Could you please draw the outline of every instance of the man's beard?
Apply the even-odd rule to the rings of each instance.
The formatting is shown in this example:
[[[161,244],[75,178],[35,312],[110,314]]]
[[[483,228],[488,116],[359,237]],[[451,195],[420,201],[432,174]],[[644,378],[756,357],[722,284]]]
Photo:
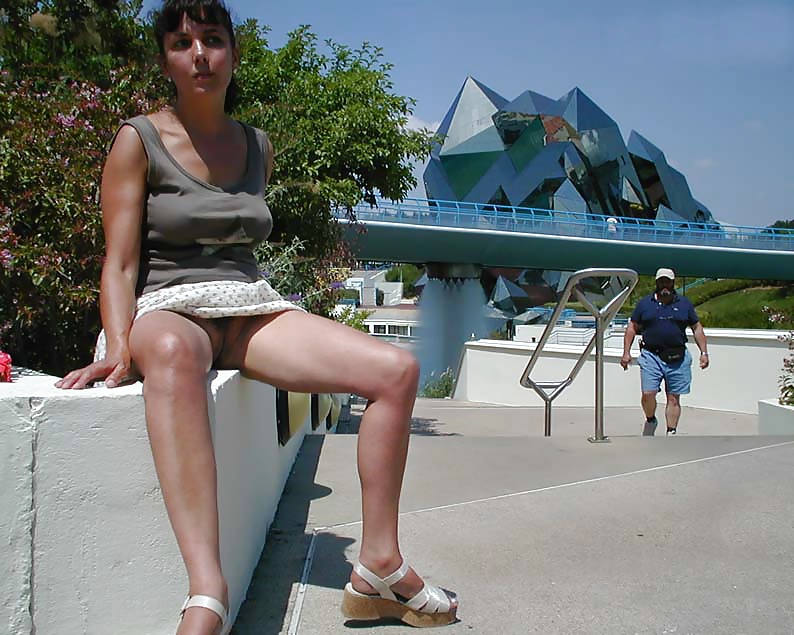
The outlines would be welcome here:
[[[657,288],[657,293],[660,297],[665,298],[669,297],[673,294],[673,290],[672,290],[668,288]]]

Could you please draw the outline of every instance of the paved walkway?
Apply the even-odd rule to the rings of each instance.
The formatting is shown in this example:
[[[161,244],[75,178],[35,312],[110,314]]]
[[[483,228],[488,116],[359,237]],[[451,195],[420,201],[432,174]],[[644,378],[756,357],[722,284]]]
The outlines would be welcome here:
[[[592,430],[592,413],[582,409],[555,409],[553,438],[542,438],[543,410],[484,406],[422,399],[417,405],[402,504],[401,539],[407,559],[431,582],[454,589],[461,597],[460,622],[436,632],[454,634],[525,634],[746,633],[781,634],[794,632],[794,572],[794,497],[790,495],[794,461],[794,437],[739,436],[755,428],[755,416],[685,409],[679,435],[670,438],[637,436],[639,409],[607,409],[606,428],[612,443],[593,445],[585,440]],[[355,434],[307,438],[289,482],[254,581],[233,632],[237,635],[401,634],[415,631],[399,624],[345,624],[338,607],[360,539],[360,501],[355,469]]]

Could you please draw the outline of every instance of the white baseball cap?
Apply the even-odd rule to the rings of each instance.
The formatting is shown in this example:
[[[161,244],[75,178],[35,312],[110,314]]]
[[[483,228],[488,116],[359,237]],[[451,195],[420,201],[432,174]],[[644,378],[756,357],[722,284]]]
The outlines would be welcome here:
[[[671,280],[675,280],[675,273],[672,269],[668,268],[659,268],[655,275],[655,279],[657,280],[661,278],[667,278]]]

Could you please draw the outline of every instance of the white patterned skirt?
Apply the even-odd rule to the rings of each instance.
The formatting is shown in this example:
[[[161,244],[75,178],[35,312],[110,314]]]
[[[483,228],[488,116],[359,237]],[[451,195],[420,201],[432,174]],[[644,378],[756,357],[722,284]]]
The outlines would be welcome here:
[[[214,281],[183,284],[166,287],[140,296],[137,301],[134,320],[154,311],[165,310],[201,318],[214,318],[261,315],[270,314],[290,310],[306,311],[301,307],[286,300],[270,286],[266,280],[259,280],[253,283],[236,281]],[[93,361],[103,360],[106,355],[106,336],[103,329],[98,336]]]

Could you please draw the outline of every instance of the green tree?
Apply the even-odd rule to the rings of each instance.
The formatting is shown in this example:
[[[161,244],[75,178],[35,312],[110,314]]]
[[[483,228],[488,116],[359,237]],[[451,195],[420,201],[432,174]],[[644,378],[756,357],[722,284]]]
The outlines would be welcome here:
[[[381,49],[366,43],[355,50],[328,40],[321,52],[316,36],[305,26],[289,34],[289,41],[278,50],[269,47],[265,28],[250,20],[240,27],[241,66],[237,75],[240,97],[238,117],[269,132],[275,151],[275,167],[269,199],[275,217],[274,240],[296,235],[306,242],[308,256],[317,257],[330,255],[337,244],[338,228],[332,221],[332,211],[341,209],[348,213],[362,200],[374,204],[377,195],[396,200],[403,197],[415,184],[411,162],[430,153],[430,135],[406,129],[407,120],[412,111],[413,100],[394,94],[389,74],[392,66],[383,61]]]
[[[385,278],[387,282],[403,282],[403,295],[408,298],[416,296],[415,284],[422,275],[424,270],[412,264],[400,264],[386,272]]]
[[[106,89],[111,83],[110,71],[131,64],[150,66],[156,48],[144,21],[138,19],[142,6],[142,0],[8,0],[4,5],[0,26],[0,60],[3,68],[16,77],[25,77],[43,82],[68,79],[92,81]]]
[[[789,233],[794,231],[794,219],[791,220],[779,220],[772,224],[770,228],[782,230],[791,230],[783,233]]]

